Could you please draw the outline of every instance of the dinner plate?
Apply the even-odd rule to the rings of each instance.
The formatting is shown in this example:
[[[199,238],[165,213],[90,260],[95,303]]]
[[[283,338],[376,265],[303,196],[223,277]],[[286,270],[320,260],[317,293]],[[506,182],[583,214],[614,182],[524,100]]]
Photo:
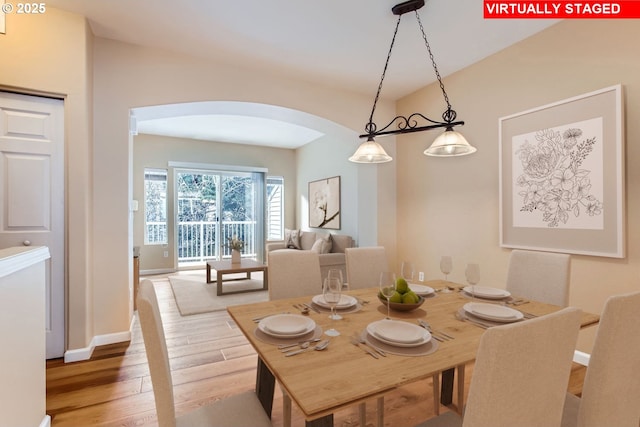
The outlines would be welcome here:
[[[463,306],[463,308],[466,312],[483,319],[506,323],[513,322],[523,319],[523,315],[520,311],[500,305],[483,303],[468,303]]]
[[[292,338],[304,335],[312,331],[316,325],[314,321],[308,317],[290,314],[280,314],[267,317],[261,320],[258,324],[259,329],[266,334],[277,337],[286,338]]]
[[[387,344],[402,347],[415,347],[426,343],[431,340],[431,334],[425,329],[413,324],[401,321],[388,320],[384,320],[376,321],[369,324],[366,329],[369,334],[375,338]]]
[[[511,295],[508,291],[501,289],[489,287],[475,286],[475,290],[472,286],[467,286],[462,290],[466,293],[470,295],[474,295],[481,298],[492,299],[501,299],[509,297]]]
[[[428,286],[410,283],[409,286],[410,290],[411,290],[418,295],[423,296],[427,296],[432,294],[435,292],[434,289]]]
[[[344,309],[349,308],[357,304],[357,299],[349,295],[341,295],[340,300],[336,306],[336,309]],[[330,309],[332,307],[327,303],[326,303],[323,295],[316,295],[312,297],[312,302],[324,308]]]

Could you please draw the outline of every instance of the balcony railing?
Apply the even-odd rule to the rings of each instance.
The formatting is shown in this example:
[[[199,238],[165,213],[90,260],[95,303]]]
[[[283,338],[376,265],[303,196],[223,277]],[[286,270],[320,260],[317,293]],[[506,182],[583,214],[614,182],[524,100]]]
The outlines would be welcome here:
[[[227,246],[228,240],[235,236],[244,242],[244,247],[241,252],[243,257],[256,257],[255,242],[255,235],[256,221],[223,221],[220,225],[220,239],[217,235],[218,221],[200,221],[198,222],[179,222],[176,237],[179,263],[203,262],[212,259],[222,259],[231,257],[231,251]],[[151,236],[166,237],[166,223],[149,223],[147,225],[147,235],[151,244]]]

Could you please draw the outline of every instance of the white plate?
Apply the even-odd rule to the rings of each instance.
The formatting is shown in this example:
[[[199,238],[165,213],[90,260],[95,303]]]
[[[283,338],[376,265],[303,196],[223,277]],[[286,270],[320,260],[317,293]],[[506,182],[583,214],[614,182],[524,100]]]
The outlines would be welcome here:
[[[523,319],[523,315],[520,311],[500,305],[483,303],[466,303],[463,307],[466,312],[481,318],[498,322],[514,322]]]
[[[418,295],[423,296],[427,296],[432,294],[435,292],[434,289],[428,286],[410,283],[409,286],[410,290],[411,290]]]
[[[425,329],[413,324],[401,321],[387,320],[386,319],[370,323],[367,327],[367,332],[375,338],[387,344],[402,347],[415,347],[426,343],[431,340],[431,334]]]
[[[263,319],[259,322],[258,327],[261,331],[271,336],[291,338],[304,335],[315,329],[316,325],[313,320],[305,316],[288,314],[280,314],[267,317]]]
[[[337,305],[335,309],[344,309],[349,308],[357,304],[357,299],[351,296],[347,295],[341,295],[340,300]],[[324,308],[331,308],[331,306],[326,303],[323,295],[316,295],[312,297],[312,301],[316,304]]]
[[[491,299],[501,299],[509,297],[511,294],[506,290],[488,287],[475,286],[475,290],[470,286],[466,286],[468,287],[463,288],[463,291],[472,296],[475,291],[475,296],[482,298]]]

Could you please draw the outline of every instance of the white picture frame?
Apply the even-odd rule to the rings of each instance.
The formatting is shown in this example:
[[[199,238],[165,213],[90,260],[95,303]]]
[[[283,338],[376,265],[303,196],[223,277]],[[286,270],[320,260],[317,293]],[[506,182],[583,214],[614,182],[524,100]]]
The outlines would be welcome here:
[[[618,258],[625,258],[625,211],[623,113],[623,97],[621,84],[599,90],[500,118],[499,123],[500,246],[505,247]]]

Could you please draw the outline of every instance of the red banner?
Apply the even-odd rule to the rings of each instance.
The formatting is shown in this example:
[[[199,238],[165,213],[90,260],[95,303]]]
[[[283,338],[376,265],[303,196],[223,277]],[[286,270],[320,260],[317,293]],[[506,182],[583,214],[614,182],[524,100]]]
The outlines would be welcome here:
[[[518,1],[484,0],[484,19],[491,19],[616,19],[635,19],[640,18],[640,0],[602,1]]]

